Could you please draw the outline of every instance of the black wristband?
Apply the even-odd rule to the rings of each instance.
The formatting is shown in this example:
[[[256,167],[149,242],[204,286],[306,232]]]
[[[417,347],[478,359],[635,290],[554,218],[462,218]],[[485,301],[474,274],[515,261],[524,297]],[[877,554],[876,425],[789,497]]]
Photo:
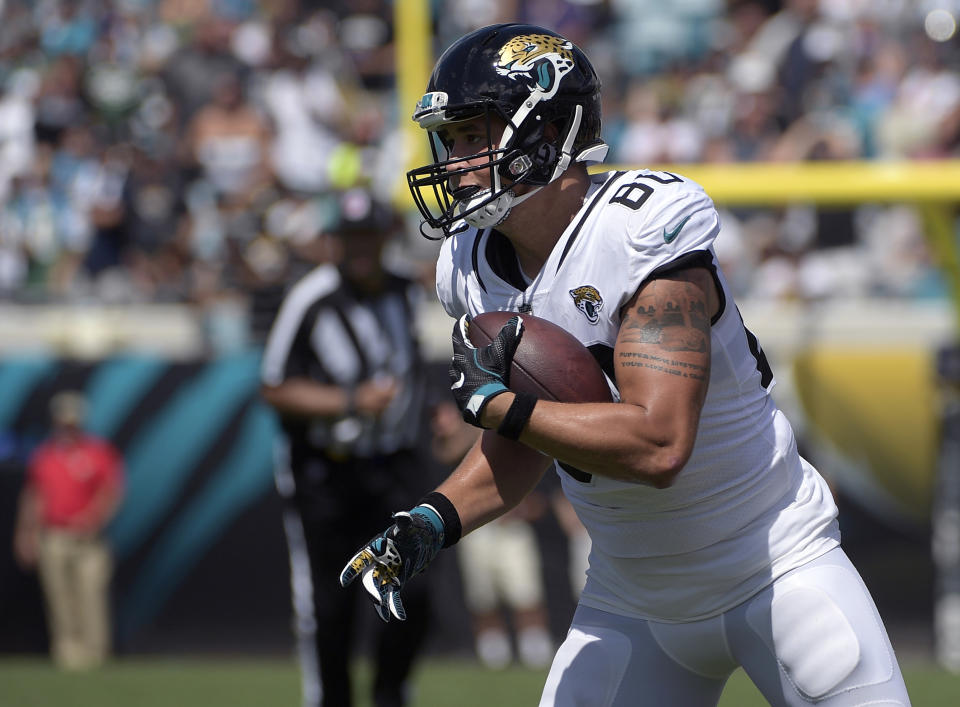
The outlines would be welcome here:
[[[498,434],[512,440],[517,440],[530,418],[538,399],[535,395],[528,393],[516,393],[515,398],[497,429]]]
[[[462,527],[459,515],[451,501],[440,492],[434,491],[421,498],[417,505],[428,505],[434,508],[440,516],[444,526],[444,541],[442,547],[447,548],[459,541],[462,533]]]

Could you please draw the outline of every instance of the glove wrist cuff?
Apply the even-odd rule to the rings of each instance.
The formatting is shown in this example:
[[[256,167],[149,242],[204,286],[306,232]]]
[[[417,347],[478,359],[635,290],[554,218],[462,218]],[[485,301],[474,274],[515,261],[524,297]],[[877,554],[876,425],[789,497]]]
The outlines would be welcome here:
[[[478,388],[474,391],[463,412],[464,420],[473,425],[482,429],[485,429],[480,421],[483,411],[492,399],[503,393],[509,392],[509,388],[500,381],[493,381]],[[475,402],[479,399],[479,403],[474,407]]]
[[[538,399],[534,394],[521,392],[516,394],[514,399],[497,429],[497,433],[506,438],[513,440],[518,440],[524,428],[528,423]]]
[[[450,500],[440,492],[434,491],[421,498],[418,505],[427,506],[434,510],[442,522],[443,526],[443,541],[441,547],[446,548],[451,546],[458,542],[462,533],[462,526],[458,512]]]

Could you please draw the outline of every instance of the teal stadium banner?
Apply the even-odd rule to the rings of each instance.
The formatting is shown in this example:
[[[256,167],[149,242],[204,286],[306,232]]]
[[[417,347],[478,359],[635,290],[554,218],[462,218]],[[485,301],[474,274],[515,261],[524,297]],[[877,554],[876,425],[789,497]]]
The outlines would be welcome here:
[[[125,501],[108,532],[117,557],[113,588],[114,629],[118,654],[207,652],[288,653],[292,644],[288,565],[280,500],[273,487],[273,449],[278,420],[259,397],[259,349],[233,355],[186,361],[148,355],[118,355],[95,361],[65,359],[40,355],[0,358],[0,654],[46,651],[46,637],[40,591],[35,576],[16,567],[10,549],[16,503],[30,454],[49,432],[48,402],[54,393],[66,389],[81,389],[89,398],[88,430],[109,439],[122,451],[128,472]],[[924,624],[932,610],[933,582],[928,532],[878,523],[876,516],[841,493],[841,525],[846,549],[867,579],[884,615],[893,623]],[[452,600],[435,603],[433,650],[470,650],[470,624],[463,603],[454,553],[442,553],[430,570],[438,595]],[[551,628],[558,641],[564,634],[576,601],[566,590],[566,541],[551,513],[535,522],[541,546]],[[447,394],[445,365],[439,365],[430,375],[440,394]],[[432,469],[425,473],[425,489],[439,471]],[[910,583],[892,580],[910,575]]]
[[[0,360],[0,466],[2,478],[5,550],[8,557],[15,505],[31,453],[49,431],[48,403],[52,394],[65,389],[83,390],[89,399],[88,431],[114,442],[125,458],[127,484],[124,502],[108,533],[115,552],[114,619],[118,649],[191,641],[207,644],[215,632],[229,644],[232,630],[257,630],[257,622],[277,626],[275,639],[286,640],[288,627],[287,570],[278,502],[273,489],[272,448],[277,425],[273,412],[258,398],[259,350],[209,360],[182,362],[142,355],[118,356],[94,362],[35,356]],[[31,582],[7,557],[0,573],[0,648],[13,651],[39,643],[29,638],[43,628]]]

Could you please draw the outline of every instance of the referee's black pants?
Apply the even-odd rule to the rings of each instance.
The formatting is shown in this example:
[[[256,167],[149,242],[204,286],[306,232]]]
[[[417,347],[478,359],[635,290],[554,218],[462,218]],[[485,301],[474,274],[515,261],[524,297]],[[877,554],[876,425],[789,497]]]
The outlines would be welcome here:
[[[374,673],[373,695],[375,707],[401,707],[407,703],[407,680],[425,639],[430,617],[428,582],[423,576],[414,578],[404,589],[401,595],[407,614],[407,620],[383,622],[376,616],[359,581],[344,590],[339,583],[339,574],[352,555],[376,534],[390,525],[392,513],[411,508],[426,489],[415,480],[421,464],[413,452],[400,453],[368,459],[309,459],[293,471],[296,485],[294,505],[302,520],[313,586],[313,604],[316,623],[315,639],[322,707],[351,707],[352,701],[349,668],[360,629],[373,624],[373,640],[370,646]]]

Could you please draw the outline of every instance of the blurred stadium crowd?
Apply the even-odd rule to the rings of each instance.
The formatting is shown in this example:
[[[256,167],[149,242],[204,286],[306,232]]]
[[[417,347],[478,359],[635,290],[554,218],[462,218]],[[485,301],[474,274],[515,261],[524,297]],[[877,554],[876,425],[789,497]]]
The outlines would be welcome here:
[[[247,306],[261,294],[265,313],[300,264],[311,262],[310,244],[332,219],[330,194],[363,182],[385,197],[395,195],[404,167],[398,126],[409,117],[396,98],[392,1],[369,0],[0,0],[0,300],[18,302],[85,301],[109,303],[184,302],[204,307],[227,301]],[[954,35],[960,2],[915,0],[512,0],[433,0],[435,54],[465,31],[497,21],[521,19],[552,27],[587,49],[605,83],[605,134],[611,145],[610,163],[638,164],[749,161],[933,159],[960,158],[960,47]],[[726,211],[722,258],[742,295],[775,298],[876,295],[931,296],[941,291],[916,215],[907,207],[872,206],[832,210],[796,205],[779,209]],[[433,253],[411,220],[406,264],[422,268],[427,282]]]

